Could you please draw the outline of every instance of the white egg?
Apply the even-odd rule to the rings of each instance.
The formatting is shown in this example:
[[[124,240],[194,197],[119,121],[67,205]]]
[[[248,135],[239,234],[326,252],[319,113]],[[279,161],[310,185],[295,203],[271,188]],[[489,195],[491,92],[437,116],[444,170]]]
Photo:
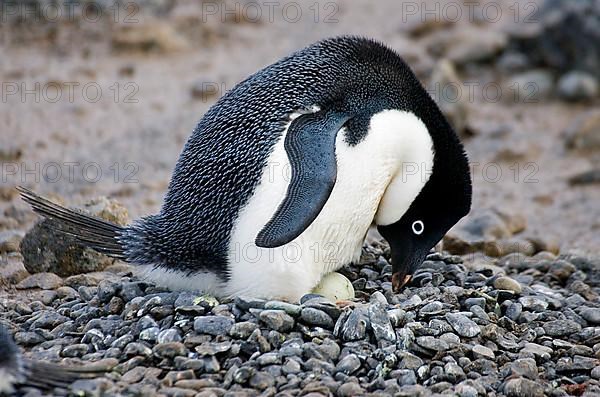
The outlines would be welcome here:
[[[312,292],[323,296],[333,301],[344,300],[349,300],[354,298],[355,294],[353,286],[349,279],[337,272],[333,272],[324,276],[319,283],[313,290]]]

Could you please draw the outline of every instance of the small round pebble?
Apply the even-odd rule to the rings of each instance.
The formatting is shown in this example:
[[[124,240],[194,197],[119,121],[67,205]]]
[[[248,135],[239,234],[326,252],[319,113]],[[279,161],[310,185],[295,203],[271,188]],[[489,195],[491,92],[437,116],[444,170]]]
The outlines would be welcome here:
[[[515,294],[519,294],[522,292],[522,288],[521,284],[517,281],[509,277],[504,276],[500,276],[494,280],[493,286],[497,289],[502,290],[506,290],[514,292]]]

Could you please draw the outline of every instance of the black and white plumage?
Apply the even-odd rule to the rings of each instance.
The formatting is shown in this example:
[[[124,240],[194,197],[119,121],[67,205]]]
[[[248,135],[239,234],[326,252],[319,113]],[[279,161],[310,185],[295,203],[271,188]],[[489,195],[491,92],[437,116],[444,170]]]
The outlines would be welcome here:
[[[25,387],[32,387],[45,390],[51,390],[56,388],[63,389],[68,389],[72,383],[79,379],[88,379],[97,377],[102,375],[104,371],[99,371],[89,367],[83,366],[69,366],[32,360],[22,356],[20,350],[14,342],[7,328],[0,322],[0,396],[9,396],[17,393],[20,388]]]
[[[395,288],[399,288],[451,226],[471,209],[471,185],[468,160],[454,131],[401,57],[380,43],[357,37],[343,37],[324,40],[299,51],[252,75],[220,99],[202,118],[186,144],[176,166],[161,211],[122,228],[57,206],[24,189],[21,195],[42,215],[60,220],[67,231],[79,237],[82,242],[98,250],[133,263],[150,266],[146,277],[173,289],[199,289],[219,296],[244,295],[297,299],[317,284],[322,276],[358,259],[368,227],[374,222],[391,246]]]

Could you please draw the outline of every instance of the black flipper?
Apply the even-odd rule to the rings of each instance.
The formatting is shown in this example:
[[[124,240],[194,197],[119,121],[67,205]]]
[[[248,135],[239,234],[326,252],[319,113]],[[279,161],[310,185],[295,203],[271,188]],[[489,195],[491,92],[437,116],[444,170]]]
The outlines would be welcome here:
[[[19,185],[17,189],[20,193],[23,200],[31,205],[34,211],[46,218],[52,219],[56,221],[56,225],[60,231],[73,236],[84,245],[109,256],[119,259],[126,259],[122,244],[117,240],[125,229],[120,226],[96,217],[81,212],[66,208],[50,201]]]
[[[288,130],[284,144],[291,166],[291,179],[286,196],[271,219],[258,234],[255,241],[257,246],[267,248],[273,248],[286,244],[300,235],[316,219],[329,197],[335,184],[337,175],[337,167],[335,153],[335,142],[337,133],[350,117],[344,113],[333,111],[305,114],[293,120]]]

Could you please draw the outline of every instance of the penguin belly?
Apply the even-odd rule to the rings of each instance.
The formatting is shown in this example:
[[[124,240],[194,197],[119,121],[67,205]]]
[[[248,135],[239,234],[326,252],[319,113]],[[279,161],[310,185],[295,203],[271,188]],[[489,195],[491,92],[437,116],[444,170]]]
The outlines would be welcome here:
[[[429,136],[422,123],[411,114],[397,111],[384,111],[372,119],[371,126],[364,139],[356,145],[346,143],[344,129],[339,131],[336,138],[337,179],[331,194],[319,215],[301,235],[289,243],[273,249],[256,247],[254,241],[259,231],[270,219],[285,196],[290,177],[290,165],[284,146],[286,130],[275,146],[269,158],[260,182],[246,206],[241,210],[231,234],[229,257],[230,280],[223,285],[226,295],[247,295],[296,301],[318,284],[322,276],[359,259],[365,236],[376,215],[380,202],[392,180],[402,172],[402,158],[407,149],[406,144],[412,142],[406,136]],[[399,219],[406,209],[401,205],[396,211],[389,209],[387,216],[392,216],[394,211]],[[406,200],[409,205],[419,191],[409,193],[413,197]],[[407,119],[414,121],[405,129]]]

